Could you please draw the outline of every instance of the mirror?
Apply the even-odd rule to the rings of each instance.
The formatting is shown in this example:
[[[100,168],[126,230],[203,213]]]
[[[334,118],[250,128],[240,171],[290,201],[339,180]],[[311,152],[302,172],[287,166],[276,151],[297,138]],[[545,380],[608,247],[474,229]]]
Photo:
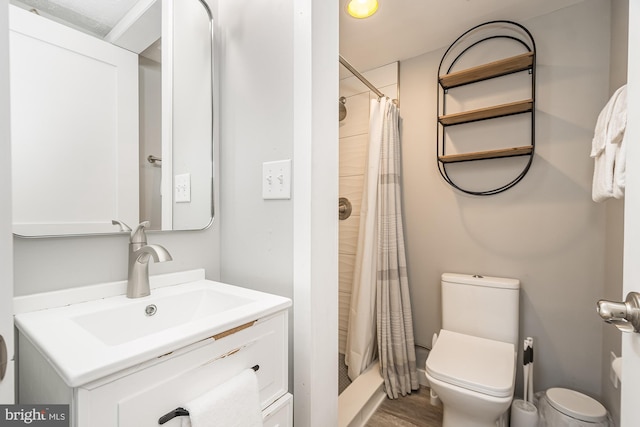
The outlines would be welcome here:
[[[205,0],[123,0],[113,2],[74,0],[19,0],[10,5],[10,45],[13,214],[15,234],[30,237],[113,233],[125,231],[125,224],[133,228],[144,219],[151,222],[150,230],[192,230],[206,228],[213,219],[213,63],[212,14]]]

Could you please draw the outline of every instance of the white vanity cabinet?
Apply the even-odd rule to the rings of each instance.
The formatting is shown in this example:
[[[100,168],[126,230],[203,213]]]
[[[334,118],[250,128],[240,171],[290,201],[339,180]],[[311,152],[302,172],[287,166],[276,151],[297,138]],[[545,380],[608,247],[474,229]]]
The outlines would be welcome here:
[[[19,372],[20,376],[20,403],[70,403],[72,427],[156,427],[159,418],[226,381],[242,371],[257,366],[260,399],[265,427],[284,427],[292,425],[292,396],[287,393],[288,381],[288,354],[287,311],[283,310],[278,312],[220,333],[167,354],[77,387],[67,387],[61,379],[50,378],[56,373],[35,348],[24,343],[21,349]],[[176,427],[182,424],[179,416],[163,424],[169,427]],[[21,335],[19,340],[26,341],[25,337]]]

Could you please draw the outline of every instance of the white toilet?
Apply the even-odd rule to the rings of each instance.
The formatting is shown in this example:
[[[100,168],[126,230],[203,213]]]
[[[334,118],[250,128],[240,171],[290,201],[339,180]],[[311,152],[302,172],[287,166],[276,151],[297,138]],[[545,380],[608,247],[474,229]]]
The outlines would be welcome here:
[[[441,399],[443,406],[443,427],[495,427],[499,420],[505,419],[513,398],[516,368],[519,309],[519,280],[445,273],[442,277],[442,314],[443,326],[426,362],[426,375],[432,389]]]

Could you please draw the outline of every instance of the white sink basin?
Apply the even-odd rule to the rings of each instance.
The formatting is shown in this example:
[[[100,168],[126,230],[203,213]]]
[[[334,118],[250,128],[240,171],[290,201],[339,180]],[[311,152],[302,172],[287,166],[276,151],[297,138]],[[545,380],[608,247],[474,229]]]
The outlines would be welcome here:
[[[147,298],[135,299],[118,298],[115,307],[104,301],[90,313],[72,315],[68,317],[79,326],[108,346],[118,345],[208,317],[221,314],[255,302],[255,299],[248,298],[228,293],[224,293],[212,286],[193,288],[193,286],[183,285],[177,289],[179,293],[156,295]]]
[[[122,295],[73,304],[66,306],[23,313],[15,315],[15,323],[20,332],[48,359],[65,382],[71,387],[76,387],[165,354],[233,328],[269,315],[290,306],[292,302],[286,298],[203,279],[154,289],[149,297],[129,299]]]

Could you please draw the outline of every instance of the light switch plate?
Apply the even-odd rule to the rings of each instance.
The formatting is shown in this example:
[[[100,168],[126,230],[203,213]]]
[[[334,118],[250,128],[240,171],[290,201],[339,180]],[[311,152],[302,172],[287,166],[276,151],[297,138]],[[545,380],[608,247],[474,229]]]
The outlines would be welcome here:
[[[291,199],[291,159],[263,163],[262,179],[263,181],[263,199]]]
[[[175,192],[174,199],[176,203],[188,203],[191,201],[190,182],[190,174],[186,174],[176,175],[174,179]]]

